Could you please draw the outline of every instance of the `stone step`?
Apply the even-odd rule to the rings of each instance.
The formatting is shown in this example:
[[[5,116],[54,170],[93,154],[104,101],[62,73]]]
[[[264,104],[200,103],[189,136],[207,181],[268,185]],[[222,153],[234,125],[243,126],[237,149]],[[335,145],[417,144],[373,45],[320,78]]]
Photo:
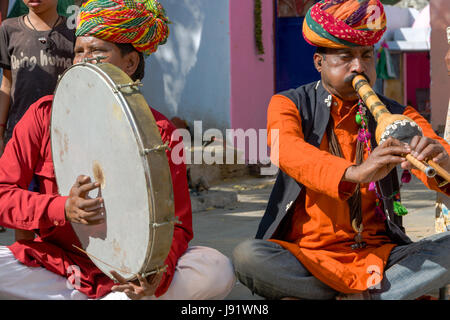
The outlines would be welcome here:
[[[238,199],[237,192],[233,191],[213,190],[207,190],[209,191],[195,192],[191,192],[190,196],[191,200],[192,210],[193,213],[211,210],[214,209],[229,209],[237,207]]]

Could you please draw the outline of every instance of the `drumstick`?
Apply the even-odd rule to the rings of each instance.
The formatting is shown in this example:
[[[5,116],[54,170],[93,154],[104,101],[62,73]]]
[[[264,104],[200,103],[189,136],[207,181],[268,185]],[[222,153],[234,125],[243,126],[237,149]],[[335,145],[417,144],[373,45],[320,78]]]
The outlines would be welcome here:
[[[406,116],[402,115],[395,115],[391,114],[372,89],[365,77],[361,75],[358,75],[353,78],[352,83],[354,88],[371,112],[377,123],[376,134],[375,136],[377,143],[383,142],[389,135],[400,140],[409,140],[415,135],[422,135],[418,125],[413,120]],[[414,157],[410,154],[406,155],[406,159],[417,168],[425,173],[430,178],[435,176],[436,172],[449,183],[450,181],[450,176],[446,170],[433,161],[429,160],[425,162],[429,165],[428,166]]]

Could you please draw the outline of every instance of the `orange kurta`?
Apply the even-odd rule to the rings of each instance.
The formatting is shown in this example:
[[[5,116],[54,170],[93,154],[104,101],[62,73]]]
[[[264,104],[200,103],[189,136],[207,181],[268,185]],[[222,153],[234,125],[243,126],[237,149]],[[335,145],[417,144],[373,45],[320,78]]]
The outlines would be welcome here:
[[[357,105],[345,105],[340,99],[333,97],[331,112],[335,125],[335,132],[343,153],[344,159],[328,154],[328,142],[325,134],[319,149],[304,141],[299,112],[295,104],[289,99],[281,95],[275,95],[271,100],[268,111],[268,123],[269,141],[271,141],[270,131],[274,129],[279,129],[279,166],[286,173],[305,186],[304,190],[296,201],[289,229],[280,239],[270,239],[293,253],[306,268],[317,278],[337,291],[345,293],[354,293],[363,291],[381,281],[384,269],[392,248],[396,246],[385,233],[385,223],[375,218],[375,210],[376,192],[368,190],[369,184],[362,184],[361,189],[363,220],[364,229],[362,235],[367,245],[364,249],[353,250],[349,247],[355,243],[354,238],[356,234],[351,225],[347,200],[354,190],[355,184],[341,181],[346,169],[355,164],[357,135],[359,128],[355,121]],[[403,113],[414,120],[422,128],[424,135],[440,141],[450,154],[450,147],[443,139],[436,135],[427,121],[411,107],[407,107]],[[435,179],[428,179],[421,171],[411,170],[417,177],[424,182],[427,187],[436,191],[440,190]],[[364,160],[368,157],[367,151],[364,152]],[[450,188],[445,187],[447,195]]]

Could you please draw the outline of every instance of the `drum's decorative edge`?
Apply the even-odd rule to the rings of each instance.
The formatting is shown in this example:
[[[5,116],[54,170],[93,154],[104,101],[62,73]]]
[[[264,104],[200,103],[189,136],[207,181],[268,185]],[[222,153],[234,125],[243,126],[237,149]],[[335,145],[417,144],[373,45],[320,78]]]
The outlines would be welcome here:
[[[156,122],[147,103],[139,90],[132,90],[126,97],[123,93],[122,88],[127,87],[131,88],[131,79],[120,69],[112,64],[106,63],[94,64],[83,62],[69,67],[58,79],[54,94],[54,98],[56,98],[57,89],[65,74],[75,67],[85,67],[93,69],[103,76],[112,89],[113,92],[123,103],[125,114],[131,125],[137,144],[140,149],[141,156],[145,170],[145,178],[150,189],[154,191],[154,184],[150,172],[150,158],[147,151],[155,147],[146,148],[144,142],[141,138],[142,132],[139,128],[138,122],[142,122],[142,120],[134,116],[130,101],[132,97],[140,96],[141,100],[145,103],[148,111],[147,113],[156,128]],[[153,192],[148,192],[149,197],[150,219],[153,222],[150,228],[151,245],[147,247],[146,259],[141,269],[138,273],[143,275],[147,275],[160,272],[165,269],[164,262],[170,251],[174,228],[173,225],[180,222],[175,219],[174,212],[173,191],[172,182],[168,191],[171,200],[171,204],[168,209],[171,213],[172,218],[165,221],[155,221],[156,217],[156,211],[155,198]],[[156,253],[154,248],[156,240],[160,238],[164,233],[167,239],[170,239],[169,244],[165,244],[164,252],[155,257]],[[165,152],[161,152],[166,167],[169,177],[171,176],[170,169]],[[97,262],[91,259],[96,266],[112,279],[112,276],[103,268],[103,264],[99,266]],[[122,79],[127,77],[130,81],[121,86],[115,84]],[[134,273],[131,277],[123,276],[127,281],[134,280],[136,277]],[[52,132],[53,109],[52,107],[50,126],[50,132]],[[158,131],[160,145],[162,145],[162,140]],[[52,157],[54,153],[53,146],[51,142]],[[157,157],[158,152],[153,154],[153,157]],[[149,263],[153,260],[152,264]]]

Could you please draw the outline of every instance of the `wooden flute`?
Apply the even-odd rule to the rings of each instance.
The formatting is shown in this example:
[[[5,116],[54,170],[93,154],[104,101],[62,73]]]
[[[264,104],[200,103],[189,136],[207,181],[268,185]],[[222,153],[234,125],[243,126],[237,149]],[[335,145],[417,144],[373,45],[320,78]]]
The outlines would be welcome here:
[[[352,81],[352,85],[371,113],[374,117],[377,123],[377,126],[375,136],[377,143],[380,144],[385,141],[388,137],[392,137],[409,144],[411,140],[414,136],[422,136],[422,130],[413,120],[406,116],[397,114],[392,114],[382,102],[373,90],[365,77],[361,75],[356,75]],[[433,177],[437,174],[450,183],[450,174],[444,169],[432,160],[428,160],[424,162],[418,160],[410,154],[408,154],[404,157],[417,168],[425,173],[429,177]]]

